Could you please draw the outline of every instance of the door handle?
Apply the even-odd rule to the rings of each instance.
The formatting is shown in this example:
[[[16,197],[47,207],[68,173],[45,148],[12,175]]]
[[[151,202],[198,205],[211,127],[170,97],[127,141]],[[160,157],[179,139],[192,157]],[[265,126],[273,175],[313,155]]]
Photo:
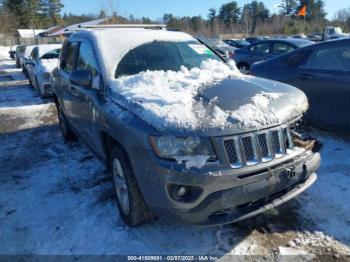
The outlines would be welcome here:
[[[310,80],[314,77],[310,74],[302,74],[300,77],[300,79],[305,80]]]

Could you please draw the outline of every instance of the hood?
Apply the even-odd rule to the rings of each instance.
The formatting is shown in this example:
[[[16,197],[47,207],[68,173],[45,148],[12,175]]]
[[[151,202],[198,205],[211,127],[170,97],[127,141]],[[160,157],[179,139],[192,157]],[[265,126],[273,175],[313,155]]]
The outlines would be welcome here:
[[[129,110],[132,114],[136,115],[164,135],[189,136],[215,136],[236,134],[258,130],[286,123],[300,117],[308,108],[307,99],[303,92],[291,86],[277,82],[240,74],[234,66],[229,66],[217,61],[206,61],[201,67],[190,70],[183,68],[178,72],[168,71],[144,72],[134,76],[124,77],[111,82],[111,99]]]
[[[40,64],[42,67],[43,72],[52,73],[53,70],[57,67],[58,67],[59,60],[57,59],[41,59],[40,62]]]
[[[231,134],[247,132],[266,128],[287,123],[296,119],[308,110],[308,103],[306,95],[301,91],[295,87],[278,82],[255,77],[242,79],[231,77],[204,89],[198,94],[197,99],[204,100],[208,104],[212,101],[225,112],[229,112],[228,121],[232,124],[226,126],[226,130],[222,130],[221,134]]]

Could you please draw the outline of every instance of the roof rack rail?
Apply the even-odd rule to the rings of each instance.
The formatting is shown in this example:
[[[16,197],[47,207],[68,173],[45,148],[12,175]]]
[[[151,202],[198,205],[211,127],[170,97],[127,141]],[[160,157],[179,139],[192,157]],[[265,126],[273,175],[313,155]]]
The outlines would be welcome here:
[[[79,25],[80,28],[91,29],[100,29],[117,28],[135,28],[154,29],[166,29],[166,25],[164,24],[106,24],[104,25]]]

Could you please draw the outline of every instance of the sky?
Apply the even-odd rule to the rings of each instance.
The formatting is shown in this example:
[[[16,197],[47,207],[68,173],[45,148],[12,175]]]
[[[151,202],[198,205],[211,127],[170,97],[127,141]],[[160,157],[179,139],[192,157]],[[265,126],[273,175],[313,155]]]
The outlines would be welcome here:
[[[120,15],[125,16],[133,15],[135,17],[149,17],[152,19],[157,19],[162,17],[164,13],[171,13],[177,16],[188,16],[201,15],[206,18],[209,8],[213,7],[218,8],[224,3],[231,2],[228,0],[61,0],[65,6],[62,12],[70,12],[75,14],[90,13],[98,13],[102,9],[108,12],[111,10],[116,10]],[[333,18],[335,12],[341,9],[350,7],[350,0],[326,0],[326,6],[328,14],[328,18]],[[269,7],[272,12],[277,12],[278,10],[277,6],[282,1],[278,0],[265,0],[264,3]],[[250,0],[236,0],[241,7],[246,3],[250,2]]]

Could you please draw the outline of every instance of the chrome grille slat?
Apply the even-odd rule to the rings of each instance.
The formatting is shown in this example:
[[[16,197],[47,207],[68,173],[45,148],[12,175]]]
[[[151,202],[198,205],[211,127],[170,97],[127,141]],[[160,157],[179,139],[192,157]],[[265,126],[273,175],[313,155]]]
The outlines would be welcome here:
[[[280,158],[287,154],[289,149],[293,149],[293,143],[289,127],[283,127],[254,133],[225,138],[223,141],[224,148],[229,162],[233,168],[240,168],[246,166],[250,166],[271,161],[276,158]]]

